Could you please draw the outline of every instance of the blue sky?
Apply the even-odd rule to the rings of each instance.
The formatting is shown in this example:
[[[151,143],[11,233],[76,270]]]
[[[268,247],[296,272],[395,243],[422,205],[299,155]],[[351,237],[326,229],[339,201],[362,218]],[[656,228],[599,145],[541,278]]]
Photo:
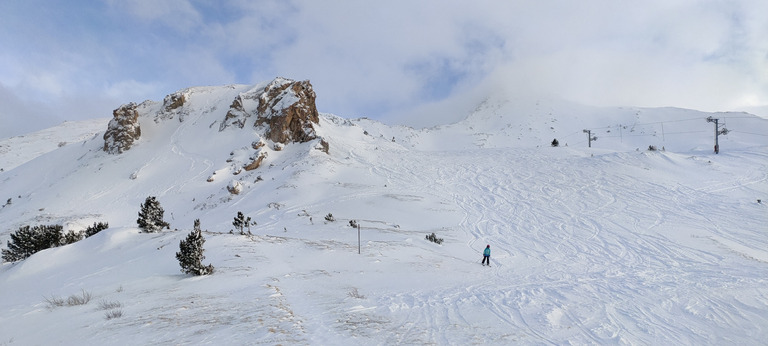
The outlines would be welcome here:
[[[0,5],[0,120],[6,129],[73,120],[111,116],[111,111],[127,101],[160,100],[167,94],[186,87],[204,85],[253,84],[280,76],[313,82],[320,111],[351,117],[365,116],[386,122],[421,126],[458,120],[491,90],[504,90],[510,93],[547,93],[587,104],[603,106],[675,106],[709,111],[746,110],[765,113],[768,97],[768,0],[707,1],[667,0],[433,1],[306,1],[100,0],[82,1],[5,0]]]

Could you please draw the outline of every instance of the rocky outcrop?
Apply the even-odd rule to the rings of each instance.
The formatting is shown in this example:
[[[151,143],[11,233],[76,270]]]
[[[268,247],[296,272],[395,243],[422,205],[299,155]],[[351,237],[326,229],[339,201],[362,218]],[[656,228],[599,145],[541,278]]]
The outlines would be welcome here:
[[[264,159],[268,156],[267,152],[259,150],[251,159],[250,163],[249,163],[243,167],[246,171],[249,171],[257,169],[261,164]]]
[[[189,89],[185,89],[168,95],[164,98],[162,109],[156,113],[155,118],[156,123],[166,119],[172,119],[177,116],[180,122],[183,122],[188,114],[189,110],[184,107],[189,98]]]
[[[268,83],[261,83],[248,89],[240,89],[235,94],[227,91],[242,86],[233,86],[225,88],[189,88],[167,95],[161,104],[149,101],[138,105],[131,103],[121,106],[113,112],[113,118],[104,137],[104,151],[113,154],[119,154],[130,149],[133,144],[141,135],[139,124],[139,114],[146,117],[145,121],[153,121],[159,125],[165,120],[177,118],[182,123],[186,117],[194,115],[196,119],[229,103],[229,107],[223,120],[218,124],[220,132],[230,128],[256,130],[256,141],[264,145],[269,144],[269,148],[253,148],[255,152],[250,153],[247,160],[242,160],[242,168],[249,170],[256,169],[265,160],[267,152],[280,150],[290,143],[302,143],[314,140],[318,137],[315,130],[319,123],[319,114],[315,105],[316,95],[309,81],[296,81],[284,78],[277,78]],[[327,152],[327,142],[321,142],[322,150]],[[204,95],[199,98],[196,94]]]
[[[258,115],[256,126],[268,125],[264,136],[268,139],[278,143],[301,142],[306,142],[317,138],[312,124],[318,124],[319,118],[315,103],[316,95],[309,81],[303,81],[297,82],[282,78],[277,78],[269,84],[259,98]]]
[[[236,195],[241,193],[243,189],[243,184],[236,180],[232,180],[227,186],[227,189],[230,194]]]
[[[243,128],[247,119],[253,114],[248,110],[254,110],[258,104],[258,99],[260,95],[259,91],[252,90],[248,92],[239,94],[232,102],[223,122],[220,127],[220,131],[223,131],[225,128],[233,126],[239,128]]]
[[[220,129],[221,130],[231,127],[243,128],[247,120],[252,116],[256,116],[254,127],[265,127],[264,137],[276,143],[306,142],[317,138],[314,127],[319,123],[319,116],[315,103],[316,95],[309,81],[295,81],[283,78],[277,78],[262,89],[255,89],[248,92],[239,94],[233,101]]]
[[[181,92],[177,92],[166,96],[163,103],[163,108],[165,112],[171,112],[183,106],[187,99],[185,93]]]
[[[113,117],[108,124],[108,128],[103,137],[105,142],[103,148],[105,152],[112,154],[119,154],[129,149],[135,141],[139,139],[141,135],[141,131],[138,119],[139,115],[136,104],[132,102],[121,106],[113,111]]]

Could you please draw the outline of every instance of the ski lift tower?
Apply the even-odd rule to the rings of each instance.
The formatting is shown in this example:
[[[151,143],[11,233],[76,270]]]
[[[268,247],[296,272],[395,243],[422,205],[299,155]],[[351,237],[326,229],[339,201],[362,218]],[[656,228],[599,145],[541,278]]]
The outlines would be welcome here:
[[[594,138],[591,134],[591,130],[584,129],[583,132],[588,134],[588,145],[591,149],[591,142],[597,140],[597,138],[595,135]]]
[[[710,116],[706,119],[708,123],[709,122],[713,122],[715,126],[714,128],[715,134],[714,132],[715,138],[714,153],[719,155],[719,135],[726,135],[729,131],[726,127],[725,129],[725,124],[719,124],[719,119]]]

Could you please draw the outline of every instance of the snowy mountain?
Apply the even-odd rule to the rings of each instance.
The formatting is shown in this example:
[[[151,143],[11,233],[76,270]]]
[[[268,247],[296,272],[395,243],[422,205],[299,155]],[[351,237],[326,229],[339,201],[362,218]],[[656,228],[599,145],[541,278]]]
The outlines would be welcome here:
[[[65,122],[57,126],[24,135],[16,136],[0,140],[0,169],[5,171],[10,170],[39,156],[50,152],[60,147],[75,143],[80,143],[93,137],[105,129],[108,119],[95,119],[85,121]]]
[[[26,225],[62,224],[65,231],[78,231],[95,222],[109,222],[109,228],[79,242],[38,252],[25,260],[0,265],[0,344],[351,344],[567,344],[762,344],[768,337],[768,219],[765,200],[768,196],[768,121],[745,113],[706,113],[685,109],[595,108],[548,98],[520,98],[503,94],[491,95],[461,122],[425,129],[387,126],[369,119],[347,119],[330,114],[316,114],[311,86],[280,79],[253,85],[188,88],[168,96],[162,101],[127,105],[111,119],[60,127],[0,141],[0,199],[0,241],[4,249],[12,233]],[[215,266],[214,275],[195,277],[182,274],[175,254],[198,218],[206,238],[204,263]],[[147,196],[156,196],[171,227],[159,233],[141,233],[136,224],[138,210]],[[108,129],[141,129],[129,145],[104,151],[116,137],[104,136]],[[244,236],[231,225],[239,210],[255,222]],[[719,137],[720,154],[713,154],[715,125],[706,118],[716,119],[730,131]],[[479,265],[486,244],[492,248],[490,268]],[[424,239],[432,233],[445,241],[440,245]],[[87,304],[68,304],[86,297]],[[584,129],[597,139],[589,143]],[[121,123],[135,114],[135,123]]]

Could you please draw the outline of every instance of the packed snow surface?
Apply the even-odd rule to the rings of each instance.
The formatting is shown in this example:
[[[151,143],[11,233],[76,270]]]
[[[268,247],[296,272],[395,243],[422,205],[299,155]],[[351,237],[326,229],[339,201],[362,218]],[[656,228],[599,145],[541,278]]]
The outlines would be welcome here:
[[[388,126],[366,119],[349,120],[324,113],[316,130],[331,146],[328,154],[317,149],[317,143],[293,144],[271,151],[260,168],[239,172],[235,163],[247,161],[258,130],[252,127],[219,129],[231,97],[250,87],[188,88],[189,102],[176,116],[141,114],[142,138],[122,155],[101,152],[103,128],[82,138],[87,140],[37,152],[6,139],[0,142],[7,168],[0,175],[0,219],[0,239],[4,248],[12,233],[23,225],[62,224],[66,230],[80,230],[97,221],[109,222],[110,228],[74,244],[41,251],[25,260],[0,266],[0,345],[67,344],[452,344],[765,344],[768,330],[768,121],[744,113],[706,113],[677,109],[591,108],[548,99],[520,100],[495,95],[460,123],[422,130]],[[206,238],[204,263],[215,266],[214,275],[195,277],[182,274],[174,253],[199,218]],[[136,224],[138,209],[148,195],[157,197],[172,228],[159,233],[141,233]],[[713,154],[714,124],[705,120],[710,116],[721,119],[731,132],[720,137],[721,154]],[[239,210],[256,222],[243,236],[233,228],[232,221]],[[486,245],[492,246],[491,267],[479,265]],[[88,304],[67,304],[68,298],[90,296]],[[586,128],[599,138],[588,148]],[[235,182],[243,189],[236,196],[226,189]],[[445,241],[440,245],[424,239],[432,233]],[[74,129],[61,127],[58,142]],[[556,137],[561,147],[549,146]]]

